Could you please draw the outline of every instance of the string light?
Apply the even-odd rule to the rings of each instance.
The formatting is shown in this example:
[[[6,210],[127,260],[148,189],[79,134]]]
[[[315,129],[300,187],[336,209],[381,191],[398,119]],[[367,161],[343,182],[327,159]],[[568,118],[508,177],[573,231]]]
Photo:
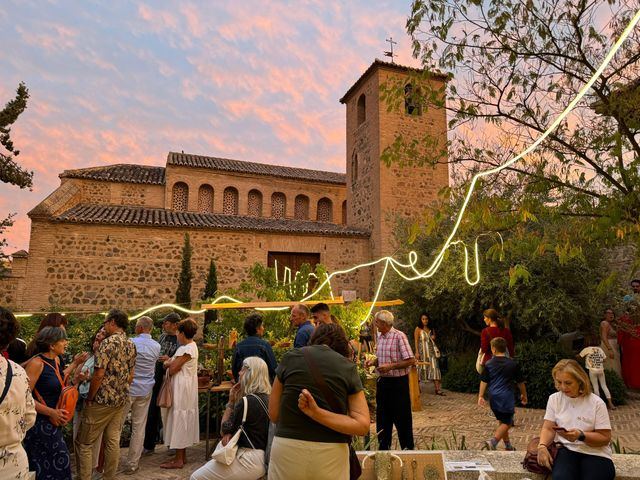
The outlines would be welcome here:
[[[481,178],[498,173],[517,162],[537,148],[560,124],[576,106],[604,71],[640,20],[640,10],[638,10],[595,72],[564,110],[546,130],[529,146],[520,153],[503,164],[498,166],[475,174],[472,179],[453,227],[436,257],[428,268],[421,273],[416,267],[417,259],[417,253],[413,251],[409,252],[409,264],[403,264],[391,257],[386,257],[341,271],[334,272],[313,292],[302,300],[312,298],[334,276],[349,273],[357,269],[375,265],[384,262],[383,272],[375,292],[372,305],[360,325],[364,324],[370,316],[380,293],[389,265],[405,280],[411,281],[429,278],[436,273],[444,259],[445,254],[451,245],[464,242],[454,239],[457,233],[477,183]],[[476,267],[476,278],[473,282],[469,280],[468,273],[469,254],[465,244],[465,280],[471,285],[478,284],[480,277],[477,237],[474,243],[474,259]],[[406,276],[400,270],[409,269],[416,274],[412,277]]]
[[[447,251],[451,246],[462,245],[464,249],[464,271],[465,281],[472,286],[478,284],[481,279],[478,248],[478,241],[480,237],[491,234],[481,234],[475,238],[473,248],[473,260],[474,280],[469,277],[469,248],[463,240],[454,240],[459,228],[477,183],[481,178],[498,173],[517,162],[537,148],[560,124],[570,113],[604,71],[640,20],[640,10],[638,10],[593,75],[559,116],[533,143],[520,153],[501,165],[475,174],[472,179],[451,231],[430,266],[422,272],[417,268],[418,254],[414,251],[408,252],[408,263],[402,263],[391,256],[384,257],[331,273],[326,272],[326,278],[318,285],[314,291],[307,295],[308,283],[301,302],[308,301],[318,294],[327,285],[333,300],[331,281],[335,276],[347,274],[359,269],[377,266],[384,263],[382,273],[376,287],[374,297],[365,317],[360,324],[364,324],[371,315],[378,300],[390,266],[404,281],[414,281],[430,278],[437,272],[443,261]],[[193,310],[174,304],[166,303],[151,307],[131,317],[131,321],[156,310],[169,308],[189,314],[203,314],[207,309]],[[224,295],[215,299],[211,304],[216,304],[224,300],[241,305],[245,303],[232,297]],[[289,278],[288,287],[291,295],[292,273],[289,267],[284,268],[283,286]],[[255,309],[261,311],[282,311],[291,307],[260,307]],[[26,318],[35,314],[24,313],[14,315],[19,318]],[[275,266],[276,283],[279,285],[277,260]],[[502,246],[504,244],[502,236],[498,233]],[[293,279],[297,280],[300,271],[296,273]],[[406,276],[405,271],[414,272]],[[314,274],[310,273],[309,277],[318,277]]]

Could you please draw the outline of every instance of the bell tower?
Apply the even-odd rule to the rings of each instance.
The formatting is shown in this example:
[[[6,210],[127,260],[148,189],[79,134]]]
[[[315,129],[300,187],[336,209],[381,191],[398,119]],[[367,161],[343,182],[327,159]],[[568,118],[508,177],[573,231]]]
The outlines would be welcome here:
[[[388,167],[380,159],[382,153],[400,134],[406,144],[416,140],[422,155],[436,154],[446,147],[447,135],[446,112],[444,108],[429,107],[423,110],[419,102],[415,101],[413,78],[421,74],[421,70],[381,61],[376,59],[340,100],[346,107],[347,223],[351,225],[371,231],[371,251],[372,259],[393,254],[397,247],[394,237],[395,222],[398,216],[411,219],[420,216],[435,198],[441,188],[449,185],[448,163],[441,161],[435,165],[411,166],[401,166],[395,163]],[[381,86],[386,84],[393,85],[404,85],[405,100],[399,108],[388,109],[386,101],[381,98]],[[429,88],[435,91],[444,87],[446,76],[441,74],[431,74],[428,79],[420,82],[429,82]],[[438,141],[433,144],[433,152],[427,151],[420,141],[427,133]]]

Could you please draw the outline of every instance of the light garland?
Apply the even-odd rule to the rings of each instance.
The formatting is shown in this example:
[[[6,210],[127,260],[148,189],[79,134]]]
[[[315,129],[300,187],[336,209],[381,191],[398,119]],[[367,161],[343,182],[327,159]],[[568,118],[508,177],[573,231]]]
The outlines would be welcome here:
[[[548,128],[529,146],[519,154],[501,165],[475,174],[472,179],[453,227],[436,257],[426,270],[421,271],[417,268],[418,254],[414,251],[408,252],[408,263],[401,263],[390,255],[345,269],[326,274],[326,278],[308,296],[306,289],[300,302],[309,301],[328,284],[332,300],[334,296],[331,287],[331,279],[336,276],[347,274],[359,269],[384,264],[382,272],[365,318],[360,322],[360,326],[369,319],[378,300],[390,266],[404,281],[415,281],[432,277],[438,270],[444,259],[445,253],[451,246],[462,245],[464,249],[464,271],[465,281],[472,286],[478,284],[481,279],[478,248],[478,238],[489,234],[482,234],[475,238],[473,248],[473,267],[475,279],[471,280],[469,273],[469,248],[463,240],[454,240],[459,228],[477,183],[481,178],[498,173],[517,162],[537,148],[560,124],[570,113],[604,71],[629,35],[640,21],[640,10],[638,10],[593,75],[564,110]],[[193,310],[171,303],[163,303],[149,308],[129,318],[135,320],[156,310],[170,308],[189,314],[203,314],[207,309]],[[282,285],[288,288],[291,295],[292,270],[285,266]],[[229,296],[223,295],[213,300],[211,306],[227,299],[230,303],[241,305],[246,303]],[[291,307],[259,307],[254,309],[261,311],[284,311]],[[18,318],[26,318],[35,314],[23,313],[14,315]],[[275,265],[276,281],[279,285],[277,259]],[[407,275],[403,272],[407,270],[414,273]],[[300,271],[292,277],[297,280]],[[503,246],[502,235],[497,233]],[[309,277],[318,277],[314,274],[310,273]]]

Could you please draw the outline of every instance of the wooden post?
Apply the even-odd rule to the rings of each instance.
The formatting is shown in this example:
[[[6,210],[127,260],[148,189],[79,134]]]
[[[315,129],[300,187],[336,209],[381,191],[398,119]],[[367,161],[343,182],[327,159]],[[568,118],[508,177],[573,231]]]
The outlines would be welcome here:
[[[413,412],[422,411],[420,393],[419,380],[416,366],[411,366],[409,373],[409,383],[411,403],[411,408]]]

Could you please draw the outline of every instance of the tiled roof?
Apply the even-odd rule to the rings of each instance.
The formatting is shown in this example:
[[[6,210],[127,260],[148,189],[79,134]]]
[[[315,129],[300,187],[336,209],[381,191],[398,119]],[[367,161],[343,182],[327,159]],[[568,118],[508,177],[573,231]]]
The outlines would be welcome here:
[[[66,170],[59,174],[60,178],[75,178],[114,182],[161,185],[165,184],[165,167],[124,164],[112,165],[71,170]]]
[[[262,231],[316,235],[369,237],[369,232],[356,228],[328,223],[300,220],[216,214],[211,214],[188,212],[179,212],[165,209],[114,205],[100,205],[80,204],[53,218],[53,220],[60,222],[131,225],[158,227],[199,228],[207,228],[229,230]]]
[[[341,103],[346,103],[346,99],[356,90],[364,79],[377,67],[386,67],[405,72],[412,72],[421,73],[425,71],[420,68],[405,66],[394,63],[383,61],[379,59],[375,59],[375,60],[346,92],[340,100]],[[430,74],[434,77],[445,81],[449,79],[449,75],[441,72],[431,71]]]
[[[317,182],[321,183],[340,184],[346,184],[346,174],[340,173],[307,169],[251,162],[181,153],[169,152],[167,159],[167,165],[173,165],[208,169],[220,171],[243,173]]]

